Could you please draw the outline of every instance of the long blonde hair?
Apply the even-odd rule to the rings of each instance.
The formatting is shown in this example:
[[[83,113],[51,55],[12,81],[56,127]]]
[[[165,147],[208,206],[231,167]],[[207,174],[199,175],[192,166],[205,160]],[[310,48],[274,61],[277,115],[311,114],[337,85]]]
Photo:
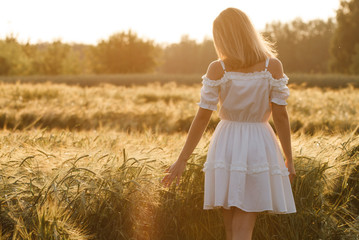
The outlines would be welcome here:
[[[218,57],[222,60],[232,69],[244,68],[249,67],[259,62],[263,61],[268,57],[274,57],[276,54],[271,44],[264,39],[254,28],[250,20],[246,14],[240,10],[235,8],[227,8],[220,13],[213,23],[213,38],[215,47]]]

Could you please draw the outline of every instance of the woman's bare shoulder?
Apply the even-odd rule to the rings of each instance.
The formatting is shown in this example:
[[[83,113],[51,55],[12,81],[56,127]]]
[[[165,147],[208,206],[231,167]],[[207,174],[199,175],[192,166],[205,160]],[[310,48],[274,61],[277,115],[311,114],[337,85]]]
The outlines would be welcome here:
[[[270,58],[268,67],[268,71],[270,72],[273,77],[273,78],[278,79],[282,78],[284,73],[283,70],[283,66],[281,62],[278,58]]]
[[[218,80],[222,78],[224,73],[224,71],[221,64],[219,60],[212,61],[209,65],[207,70],[206,77],[212,80]]]

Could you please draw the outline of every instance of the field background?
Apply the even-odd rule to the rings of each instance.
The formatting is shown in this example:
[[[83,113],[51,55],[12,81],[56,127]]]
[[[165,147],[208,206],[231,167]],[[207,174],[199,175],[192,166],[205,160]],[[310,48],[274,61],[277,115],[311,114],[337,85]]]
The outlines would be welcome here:
[[[200,143],[191,157],[179,186],[166,189],[159,185],[164,169],[175,161],[186,139],[186,134],[197,109],[201,84],[200,75],[136,74],[132,75],[30,77],[0,77],[0,126],[3,130],[0,134],[0,224],[0,239],[191,239],[225,239],[221,213],[217,210],[206,211],[202,210],[203,200],[203,166],[210,137],[219,120],[216,111],[212,116],[209,126]],[[293,137],[293,151],[297,177],[292,184],[298,213],[288,215],[259,215],[253,239],[359,239],[359,199],[359,137],[359,80],[358,76],[289,74],[291,94],[288,105]]]
[[[225,240],[224,229],[220,210],[203,211],[203,194],[204,176],[202,170],[211,136],[219,120],[217,112],[213,114],[206,132],[189,160],[179,186],[173,185],[167,189],[160,185],[165,169],[176,160],[186,139],[186,134],[196,113],[200,98],[201,76],[213,60],[218,58],[212,39],[206,37],[200,42],[184,34],[179,41],[166,44],[137,35],[134,22],[127,20],[135,29],[119,30],[121,21],[98,17],[87,21],[84,17],[78,18],[78,12],[84,13],[84,5],[72,4],[67,18],[63,22],[54,24],[55,14],[33,24],[34,16],[49,13],[62,7],[60,3],[56,9],[51,5],[31,3],[26,9],[21,2],[6,10],[9,33],[0,40],[0,170],[0,240],[48,240],[87,239],[110,240]],[[273,45],[289,78],[290,95],[287,108],[290,116],[294,160],[297,176],[291,184],[298,213],[279,215],[260,214],[256,223],[253,240],[359,240],[359,24],[359,0],[341,0],[334,18],[302,20],[299,7],[293,16],[300,16],[288,22],[273,21],[267,23],[261,35]],[[42,30],[48,25],[51,32],[58,34],[61,27],[68,29],[82,22],[98,21],[90,27],[93,33],[99,34],[96,28],[99,19],[116,24],[115,32],[94,44],[63,42],[60,38],[49,42],[22,41],[18,38],[15,26],[21,18],[28,27],[40,26]],[[152,20],[157,20],[170,9],[162,6],[150,10]],[[75,19],[70,20],[71,13],[75,13]],[[74,34],[69,29],[65,34]]]
[[[146,85],[154,82],[162,84],[175,82],[180,85],[190,85],[200,84],[201,74],[196,73],[188,74],[183,74],[155,73],[153,74],[118,74],[77,75],[39,76],[0,76],[0,81],[4,83],[45,83],[47,82],[54,83],[86,87],[97,86],[105,84],[110,84],[118,86],[131,86]],[[289,75],[291,84],[309,87],[316,87],[336,89],[348,87],[350,85],[356,88],[359,87],[359,75],[331,74],[325,73],[321,74],[299,73],[291,73]]]

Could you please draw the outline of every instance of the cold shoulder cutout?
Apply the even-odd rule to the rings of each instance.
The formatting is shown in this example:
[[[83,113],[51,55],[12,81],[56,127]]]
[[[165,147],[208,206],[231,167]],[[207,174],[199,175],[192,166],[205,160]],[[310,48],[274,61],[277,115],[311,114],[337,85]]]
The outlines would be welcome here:
[[[288,78],[286,74],[283,73],[283,67],[281,61],[276,58],[271,58],[269,62],[269,65],[268,70],[271,74],[270,83],[271,88],[270,95],[270,101],[278,105],[287,105],[286,101],[290,94],[289,89],[287,86],[289,78]]]
[[[203,85],[201,89],[201,98],[199,103],[197,103],[199,107],[210,110],[217,110],[217,106],[219,99],[219,92],[220,86],[226,79],[224,75],[225,71],[222,67],[220,60],[217,60],[210,63],[206,74],[202,76],[202,85]]]
[[[287,75],[283,74],[283,77],[279,79],[274,79],[273,76],[270,80],[271,89],[270,94],[270,101],[278,105],[287,105],[287,103],[286,101],[290,94],[290,92],[288,86],[287,86],[289,78],[288,79]]]
[[[280,60],[276,58],[269,58],[268,70],[271,74],[273,77],[273,78],[277,79],[282,78],[284,73],[283,72],[283,68],[282,64]]]
[[[217,110],[217,106],[219,99],[219,90],[220,86],[223,81],[224,78],[223,78],[219,80],[212,80],[205,76],[207,75],[203,75],[202,78],[202,82],[201,95],[200,102],[197,103],[198,106],[205,109],[212,110]]]
[[[208,67],[207,72],[205,75],[207,78],[216,81],[214,80],[218,80],[222,78],[224,74],[224,71],[221,65],[220,59],[215,61],[211,62]]]

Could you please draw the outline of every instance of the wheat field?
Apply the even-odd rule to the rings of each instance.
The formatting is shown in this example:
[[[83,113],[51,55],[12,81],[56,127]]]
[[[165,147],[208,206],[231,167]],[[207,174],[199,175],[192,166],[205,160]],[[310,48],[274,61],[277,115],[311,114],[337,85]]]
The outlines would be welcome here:
[[[121,86],[106,84],[89,87],[50,83],[1,83],[0,142],[0,239],[105,239],[164,240],[171,239],[192,240],[225,239],[221,212],[216,210],[204,211],[202,207],[204,178],[202,169],[212,132],[219,120],[215,111],[208,128],[191,158],[178,187],[163,188],[159,183],[165,168],[175,161],[186,139],[186,133],[196,112],[201,85],[182,85],[174,83]],[[359,239],[359,233],[359,136],[359,89],[352,87],[336,89],[290,85],[291,95],[288,101],[288,107],[293,135],[293,153],[297,176],[292,184],[297,210],[297,214],[281,215],[259,215],[252,239],[260,240],[279,239],[301,240],[306,239]]]
[[[107,129],[130,132],[132,131],[139,132],[150,130],[154,132],[174,133],[187,131],[196,112],[197,108],[196,104],[199,100],[200,84],[189,86],[172,83],[161,84],[157,83],[142,86],[134,86],[130,87],[105,84],[93,87],[67,86],[69,85],[48,83],[42,84],[11,84],[1,83],[0,88],[1,93],[0,98],[1,109],[0,114],[0,128],[24,130],[31,128],[80,130]],[[359,97],[357,88],[349,87],[338,90],[326,88],[305,88],[292,85],[291,90],[291,95],[288,101],[288,110],[291,120],[291,127],[293,131],[311,135],[318,131],[330,134],[350,132],[355,130],[359,122]],[[208,128],[213,129],[219,120],[215,113]]]

